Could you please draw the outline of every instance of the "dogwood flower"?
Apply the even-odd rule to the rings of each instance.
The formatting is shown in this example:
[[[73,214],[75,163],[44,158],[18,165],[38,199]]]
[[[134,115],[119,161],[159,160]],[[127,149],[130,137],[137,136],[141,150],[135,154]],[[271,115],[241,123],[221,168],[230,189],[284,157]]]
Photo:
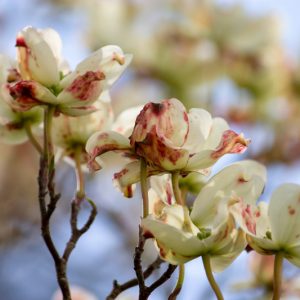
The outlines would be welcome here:
[[[17,70],[14,62],[9,58],[3,55],[0,55],[0,141],[11,144],[19,144],[24,142],[28,140],[27,131],[29,128],[35,133],[39,130],[39,126],[42,121],[43,114],[40,108],[34,108],[33,110],[26,112],[19,112],[14,110],[9,104],[11,97],[8,90],[7,85],[9,82],[13,82],[19,80],[20,76]]]
[[[49,87],[57,85],[60,80],[60,73],[63,61],[61,53],[62,47],[62,42],[60,36],[55,30],[48,28],[43,30],[30,27],[26,27],[18,33],[16,41],[18,65],[23,80],[33,80],[45,86]]]
[[[80,116],[76,117],[68,116],[62,114],[56,118],[53,124],[53,142],[55,146],[59,148],[62,152],[61,154],[66,158],[75,158],[77,152],[79,151],[80,155],[80,160],[82,163],[86,163],[88,158],[86,154],[85,147],[87,141],[90,136],[97,131],[109,129],[112,125],[113,117],[111,105],[109,102],[109,92],[101,93],[100,99],[93,105],[98,109],[96,111],[88,115]]]
[[[37,105],[52,105],[56,107],[56,112],[72,116],[84,115],[90,113],[96,109],[92,104],[97,100],[102,92],[108,90],[114,82],[115,82],[131,61],[131,55],[125,53],[117,46],[106,46],[101,48],[93,53],[87,58],[77,65],[73,72],[66,74],[64,69],[64,65],[60,55],[61,49],[61,41],[59,36],[53,29],[40,30],[30,27],[26,27],[18,34],[17,43],[19,68],[22,76],[22,80],[10,85],[10,93],[13,99],[12,104],[15,109],[21,111],[26,111]]]
[[[244,138],[242,134],[238,135],[235,131],[230,130],[226,121],[220,118],[212,118],[208,112],[202,109],[192,109],[187,113],[182,103],[176,99],[168,99],[158,103],[147,103],[136,119],[135,125],[132,133],[129,139],[121,134],[112,131],[104,132],[98,132],[91,136],[87,143],[86,149],[90,156],[91,165],[94,170],[101,168],[101,155],[109,151],[117,151],[128,157],[132,157],[132,162],[114,176],[123,187],[139,181],[140,159],[145,159],[148,165],[148,175],[177,171],[185,175],[193,171],[202,172],[206,173],[206,169],[211,166],[221,157],[227,153],[241,153],[246,149],[249,141]]]
[[[252,248],[259,253],[264,254],[274,254],[279,252],[293,264],[300,266],[300,185],[294,184],[283,184],[274,191],[271,197],[270,203],[260,202],[257,206],[245,203],[242,200],[232,207],[232,212],[236,220],[241,227],[247,234],[247,241]]]
[[[255,202],[263,190],[266,174],[265,168],[261,165],[253,161],[243,161],[232,165],[224,169],[209,180],[204,186],[194,202],[192,209],[190,213],[187,207],[175,204],[166,205],[158,210],[153,210],[152,214],[142,220],[142,226],[146,237],[153,237],[160,251],[160,256],[166,260],[173,264],[181,264],[200,256],[207,255],[211,257],[212,266],[215,271],[222,270],[234,260],[246,246],[245,236],[242,230],[236,228],[234,220],[230,212],[231,205],[241,198],[248,202]]]

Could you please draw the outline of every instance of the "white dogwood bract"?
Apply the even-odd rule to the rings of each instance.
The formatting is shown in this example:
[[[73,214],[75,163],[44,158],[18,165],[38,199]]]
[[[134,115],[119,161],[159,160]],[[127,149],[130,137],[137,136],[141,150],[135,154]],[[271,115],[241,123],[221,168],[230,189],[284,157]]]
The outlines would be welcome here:
[[[41,108],[35,108],[30,111],[26,112],[20,112],[13,109],[10,104],[11,98],[7,84],[18,80],[20,76],[16,68],[16,63],[8,57],[4,55],[0,55],[0,141],[10,144],[19,144],[24,142],[28,140],[28,138],[26,130],[26,126],[30,126],[31,130],[36,133],[40,132],[39,131],[39,126],[41,123],[43,114]]]
[[[254,204],[250,205],[241,201],[234,205],[232,209],[235,219],[247,235],[247,239],[250,246],[256,251],[262,254],[273,254],[280,252],[293,264],[300,266],[300,186],[296,184],[283,184],[276,189],[271,196],[270,203],[260,202],[257,206]]]
[[[110,151],[118,152],[127,157],[130,157],[137,162],[125,166],[115,177],[119,180],[121,186],[136,183],[139,179],[138,175],[140,167],[139,159],[144,158],[148,165],[148,174],[150,175],[175,171],[179,171],[184,174],[194,171],[207,173],[207,167],[211,167],[219,158],[228,153],[241,153],[246,149],[249,141],[244,138],[242,134],[238,135],[234,131],[230,130],[226,121],[220,118],[213,119],[209,113],[202,109],[192,109],[188,114],[182,103],[176,99],[168,99],[158,103],[151,103],[146,104],[136,119],[133,131],[129,139],[123,135],[112,131],[104,132],[98,132],[91,136],[87,143],[86,149],[90,156],[91,167],[97,169],[101,168],[101,155]]]
[[[211,178],[203,187],[194,202],[191,212],[186,207],[175,204],[166,204],[166,193],[163,193],[161,199],[159,199],[158,193],[149,192],[149,196],[154,198],[162,207],[165,202],[165,207],[158,210],[152,209],[152,213],[146,218],[142,220],[142,225],[146,236],[154,237],[160,250],[160,254],[163,259],[175,264],[180,264],[200,256],[207,254],[211,256],[212,265],[214,270],[221,270],[232,262],[246,246],[246,241],[242,230],[236,228],[233,218],[230,212],[231,206],[239,199],[245,199],[246,202],[255,203],[262,192],[266,178],[266,171],[263,166],[253,161],[242,161],[229,166],[224,169]]]
[[[26,27],[18,34],[16,43],[18,56],[18,65],[22,78],[17,82],[9,85],[10,93],[12,97],[11,105],[17,110],[22,111],[26,111],[37,105],[52,105],[56,107],[56,113],[61,113],[71,116],[77,116],[89,114],[97,109],[93,104],[100,96],[105,91],[109,90],[112,85],[119,77],[129,64],[132,56],[129,54],[124,54],[120,47],[112,45],[105,46],[96,51],[77,65],[74,71],[69,72],[61,56],[61,40],[57,32],[52,29],[48,29],[42,30],[30,27]]]

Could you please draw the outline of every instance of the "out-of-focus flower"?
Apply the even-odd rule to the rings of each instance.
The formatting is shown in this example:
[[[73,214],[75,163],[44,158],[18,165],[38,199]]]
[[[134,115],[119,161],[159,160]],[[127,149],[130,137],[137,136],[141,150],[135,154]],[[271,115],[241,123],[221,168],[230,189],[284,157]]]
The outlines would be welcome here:
[[[259,253],[264,254],[271,254],[280,253],[293,264],[300,266],[300,186],[296,184],[283,184],[274,191],[269,204],[261,202],[256,206],[246,203],[242,200],[232,207],[232,212],[236,220],[241,227],[247,234],[247,241],[252,248]]]
[[[28,138],[26,131],[29,127],[32,131],[36,133],[38,131],[38,127],[42,121],[43,114],[41,108],[34,108],[33,110],[26,112],[19,112],[14,110],[9,104],[11,97],[7,88],[7,84],[19,80],[20,76],[17,70],[14,62],[4,55],[0,55],[0,140],[3,142],[13,144],[17,144],[25,142]]]
[[[203,188],[197,197],[190,214],[188,208],[176,204],[170,205],[166,205],[159,210],[160,214],[155,211],[146,218],[141,221],[146,237],[154,237],[158,247],[162,258],[174,264],[181,264],[202,255],[210,254],[213,268],[217,271],[223,269],[233,261],[246,246],[246,241],[242,230],[237,229],[230,212],[231,205],[241,198],[247,202],[254,203],[263,190],[265,180],[266,172],[263,166],[253,161],[244,161],[232,165],[226,168],[211,178]]]
[[[118,151],[133,159],[133,162],[125,166],[123,170],[116,174],[115,177],[123,187],[139,181],[140,158],[144,158],[148,165],[148,175],[175,171],[179,171],[185,175],[193,171],[202,172],[207,173],[206,169],[214,164],[219,158],[228,153],[241,153],[246,149],[249,141],[244,138],[242,134],[239,135],[233,131],[228,129],[228,125],[225,120],[218,118],[212,119],[211,115],[206,111],[202,109],[191,109],[188,114],[180,101],[176,99],[170,99],[157,103],[147,103],[136,119],[135,125],[132,134],[129,139],[122,135],[115,132],[99,132],[91,136],[87,143],[86,149],[92,159],[90,160],[92,168],[96,169],[101,167],[101,162],[98,157],[109,151]]]
[[[91,135],[97,131],[102,130],[107,130],[111,128],[113,117],[111,106],[109,102],[109,94],[106,92],[101,94],[100,99],[93,105],[98,109],[94,112],[86,116],[70,117],[72,116],[61,115],[54,120],[53,127],[53,141],[55,146],[62,150],[62,155],[68,157],[75,158],[77,152],[79,152],[81,163],[87,163],[87,155],[85,149],[86,142]],[[106,100],[102,101],[105,96]]]
[[[84,115],[90,113],[96,109],[92,104],[98,99],[102,92],[108,90],[114,82],[115,82],[131,61],[131,55],[123,53],[122,49],[117,46],[106,46],[101,48],[93,53],[87,58],[77,65],[76,70],[68,74],[63,73],[63,67],[62,60],[60,56],[61,45],[61,41],[58,34],[53,30],[40,30],[30,27],[26,27],[18,35],[17,40],[19,67],[23,79],[9,86],[12,98],[11,105],[17,110],[22,111],[26,111],[37,105],[52,105],[56,107],[56,112],[72,116]]]

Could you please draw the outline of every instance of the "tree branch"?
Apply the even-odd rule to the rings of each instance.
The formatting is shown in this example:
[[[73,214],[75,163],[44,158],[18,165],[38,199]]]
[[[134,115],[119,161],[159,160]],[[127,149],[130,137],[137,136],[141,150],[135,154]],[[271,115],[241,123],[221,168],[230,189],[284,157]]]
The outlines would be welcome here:
[[[137,278],[134,278],[122,284],[119,284],[117,280],[114,280],[113,283],[113,288],[109,295],[106,298],[106,300],[112,300],[116,298],[119,294],[126,290],[138,285],[138,281]],[[160,268],[161,264],[165,262],[158,256],[156,260],[148,266],[148,267],[143,273],[143,275],[144,279],[148,278],[155,270]]]

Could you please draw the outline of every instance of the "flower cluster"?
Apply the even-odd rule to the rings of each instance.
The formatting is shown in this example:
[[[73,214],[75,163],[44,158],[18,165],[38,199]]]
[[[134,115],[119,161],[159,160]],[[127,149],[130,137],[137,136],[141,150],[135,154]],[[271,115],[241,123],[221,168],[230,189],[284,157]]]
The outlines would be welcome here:
[[[56,265],[57,276],[64,299],[72,299],[66,275],[67,261],[81,235],[88,230],[95,218],[97,211],[93,202],[86,197],[82,164],[87,163],[92,170],[99,170],[105,166],[105,161],[113,154],[121,157],[122,170],[114,174],[115,183],[128,198],[133,194],[132,185],[140,182],[143,204],[140,239],[135,255],[135,269],[140,289],[140,299],[147,299],[151,292],[144,282],[140,256],[146,239],[153,239],[161,259],[169,263],[172,273],[179,264],[179,279],[172,297],[180,290],[183,280],[184,263],[202,256],[207,277],[218,299],[224,299],[213,278],[212,271],[221,271],[233,262],[244,249],[252,249],[261,254],[275,254],[274,281],[274,300],[280,298],[281,269],[283,258],[300,267],[300,186],[295,184],[284,184],[274,191],[269,204],[259,201],[266,182],[266,168],[261,164],[251,160],[244,160],[228,166],[208,179],[212,167],[223,155],[244,153],[251,141],[232,130],[224,119],[212,117],[207,110],[192,107],[188,112],[180,100],[174,98],[148,103],[143,107],[134,107],[122,112],[115,120],[110,102],[109,90],[130,62],[132,55],[126,54],[117,46],[104,46],[78,64],[74,71],[70,71],[61,54],[61,39],[53,29],[41,30],[26,26],[17,36],[17,63],[4,56],[0,55],[0,137],[7,142],[20,143],[29,138],[41,155],[39,178],[39,202],[42,221],[42,234]],[[55,156],[54,145],[75,162],[77,181],[77,193],[72,203],[71,218],[71,236],[61,257],[57,252],[49,229],[50,219],[59,198],[54,186]],[[77,219],[82,201],[87,201],[91,207],[91,214],[82,229],[77,228]],[[43,126],[43,145],[34,137]],[[189,191],[197,193],[196,197],[189,197]],[[48,193],[49,203],[44,199]]]
[[[61,56],[62,43],[58,33],[52,29],[38,29],[30,27],[26,27],[18,33],[16,41],[17,53],[17,62],[12,62],[7,58],[1,55],[1,76],[0,80],[1,88],[1,111],[2,137],[10,138],[16,143],[24,142],[25,134],[19,137],[26,127],[31,127],[42,122],[41,108],[53,107],[55,116],[64,116],[58,122],[60,128],[65,128],[63,133],[58,129],[58,145],[68,149],[71,145],[63,142],[66,138],[70,141],[70,135],[78,135],[76,127],[82,122],[86,124],[90,123],[85,129],[83,135],[90,136],[94,131],[102,129],[110,117],[110,112],[108,91],[131,61],[131,54],[126,54],[117,46],[105,46],[96,51],[77,65],[74,71],[69,70],[68,64]],[[71,117],[88,115],[100,111],[97,116],[88,117],[74,121]],[[76,144],[76,137],[71,142]],[[79,135],[83,132],[79,128]],[[84,139],[83,148],[86,141]]]
[[[300,186],[293,184],[286,184],[275,190],[269,205],[265,202],[257,203],[266,183],[266,170],[264,166],[254,161],[246,160],[230,165],[209,179],[202,187],[191,205],[186,204],[186,191],[179,189],[181,179],[195,172],[208,176],[211,167],[225,154],[245,152],[250,140],[231,130],[225,120],[212,117],[206,110],[193,108],[188,112],[178,99],[167,99],[157,103],[146,103],[137,116],[131,134],[113,131],[102,131],[94,133],[88,140],[86,148],[90,158],[89,163],[91,169],[98,170],[102,168],[104,153],[118,153],[124,160],[125,167],[114,175],[114,179],[127,197],[132,195],[131,185],[140,181],[142,190],[144,213],[141,223],[144,237],[153,239],[161,258],[171,264],[178,265],[182,268],[186,262],[201,256],[209,279],[211,270],[221,271],[234,261],[244,249],[253,249],[261,254],[276,254],[275,270],[280,269],[283,257],[299,267],[300,257],[299,207]],[[274,285],[274,299],[280,294],[279,283],[280,273],[276,270]],[[210,280],[218,298],[222,300],[220,293],[214,282]],[[150,177],[150,190],[147,185],[147,177]]]
[[[115,131],[97,132],[91,136],[87,143],[86,149],[90,156],[90,165],[92,169],[96,170],[101,168],[101,157],[104,153],[112,151],[121,153],[123,157],[130,160],[121,171],[115,174],[115,178],[120,186],[124,188],[140,180],[140,176],[139,172],[141,159],[145,160],[148,165],[148,176],[170,172],[179,171],[182,175],[186,175],[191,172],[198,172],[207,173],[209,168],[221,157],[228,153],[240,153],[245,150],[249,142],[242,134],[239,135],[230,129],[225,120],[220,118],[212,118],[208,112],[202,109],[192,109],[187,113],[182,103],[176,99],[168,99],[158,103],[147,103],[137,116],[132,133],[129,138]]]

